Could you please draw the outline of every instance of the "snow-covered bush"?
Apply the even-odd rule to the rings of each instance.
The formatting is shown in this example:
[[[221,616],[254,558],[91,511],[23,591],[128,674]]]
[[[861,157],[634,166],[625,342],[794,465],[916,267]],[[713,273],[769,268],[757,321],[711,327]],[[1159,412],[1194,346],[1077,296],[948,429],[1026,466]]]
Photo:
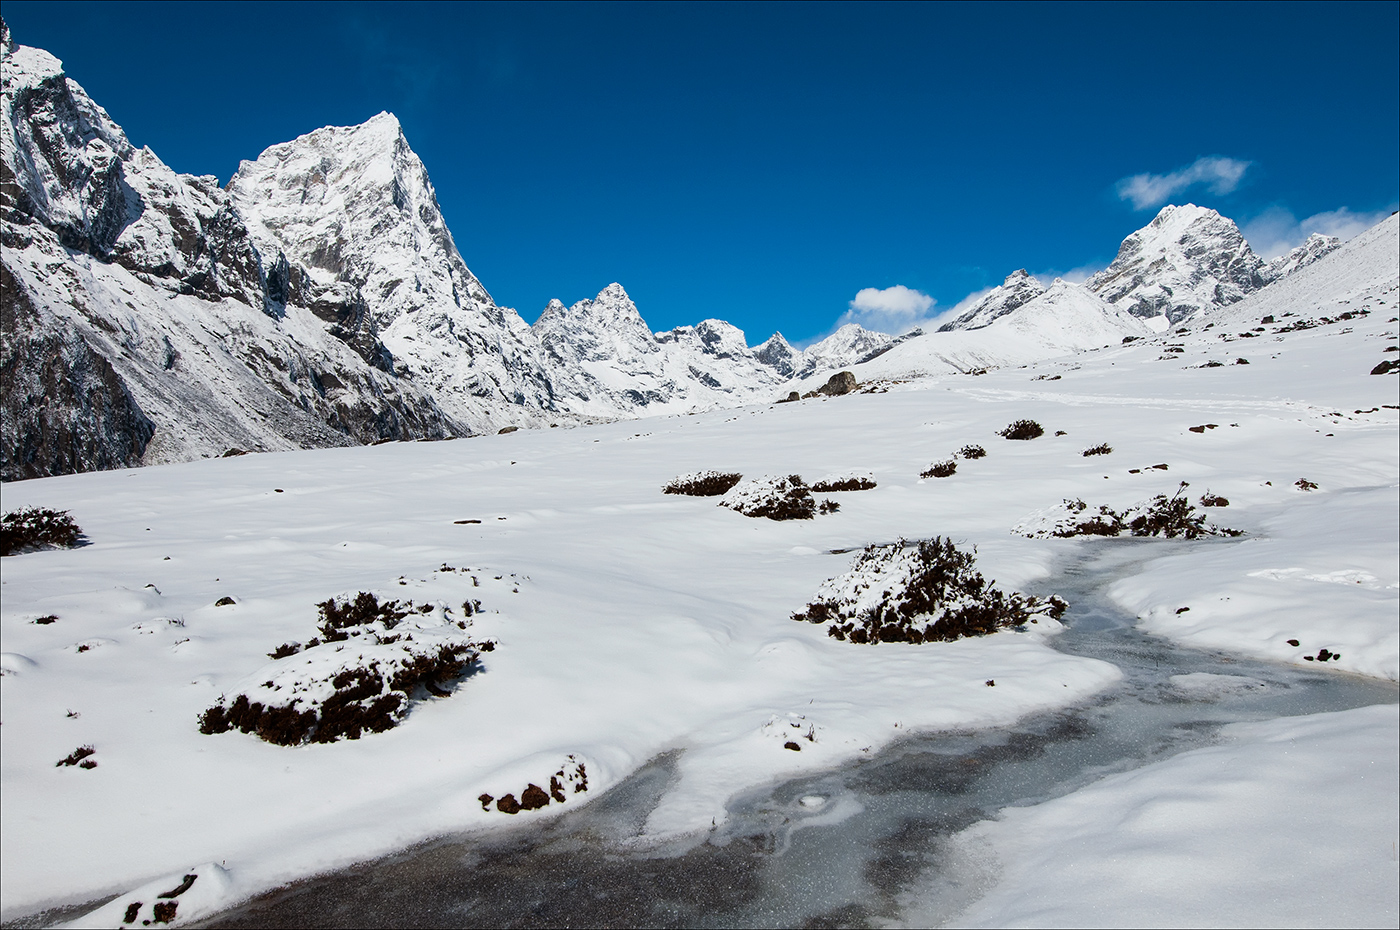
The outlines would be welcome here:
[[[975,553],[959,550],[949,539],[936,539],[866,547],[848,572],[824,583],[804,611],[791,615],[794,620],[828,624],[827,633],[834,638],[855,643],[904,642],[915,644],[984,635],[1034,621],[1042,615],[1058,619],[1068,605],[1056,596],[1046,599],[1001,591],[974,569]]]
[[[1037,421],[1025,419],[1015,421],[997,434],[1009,440],[1030,440],[1044,435],[1044,429]]]
[[[831,475],[814,482],[809,489],[816,493],[866,490],[875,488],[877,484],[869,472],[838,475]]]
[[[739,473],[723,473],[715,471],[704,471],[691,474],[679,476],[667,484],[662,491],[667,494],[679,494],[693,496],[719,496],[725,494],[739,482],[743,476]]]
[[[925,478],[935,477],[940,478],[952,476],[956,472],[957,466],[954,460],[950,459],[943,461],[934,463],[926,470],[920,474],[920,478]]]
[[[814,519],[817,507],[808,487],[798,475],[783,476],[768,476],[741,482],[733,487],[724,497],[720,505],[750,517],[765,517],[773,520]]]
[[[959,451],[958,455],[968,460],[975,460],[986,456],[987,454],[985,450],[981,445],[970,444],[965,446]]]
[[[1093,509],[1082,500],[1064,500],[1061,505],[1037,512],[1012,529],[1016,533],[1034,538],[1066,538],[1078,536],[1118,536],[1126,533],[1133,536],[1195,539],[1204,536],[1240,536],[1241,531],[1217,526],[1208,522],[1205,514],[1198,512],[1185,495],[1187,484],[1183,482],[1172,497],[1162,494],[1133,505],[1120,513],[1105,505]]]
[[[373,594],[363,591],[339,604],[334,598],[320,604],[322,639],[311,639],[304,650],[288,642],[273,652],[274,658],[200,715],[200,731],[208,735],[237,729],[281,746],[359,738],[365,732],[381,732],[399,724],[408,713],[412,701],[427,695],[449,696],[443,685],[466,674],[478,661],[481,652],[494,650],[494,643],[470,641],[465,620],[453,620],[444,607],[387,601],[381,604]]]
[[[1114,451],[1108,443],[1101,443],[1083,451],[1082,456],[1087,457],[1110,454]]]
[[[0,519],[0,557],[49,548],[72,548],[82,541],[82,531],[66,511],[56,511],[44,508],[26,507],[3,515]]]

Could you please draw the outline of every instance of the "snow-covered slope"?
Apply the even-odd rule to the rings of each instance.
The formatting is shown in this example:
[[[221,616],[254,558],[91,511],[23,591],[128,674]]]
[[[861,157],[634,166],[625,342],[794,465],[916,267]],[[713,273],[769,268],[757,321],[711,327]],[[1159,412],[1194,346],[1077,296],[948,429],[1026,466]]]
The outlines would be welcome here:
[[[1342,241],[1337,237],[1329,237],[1313,232],[1303,244],[1276,258],[1268,263],[1263,272],[1265,279],[1271,282],[1276,281],[1316,261],[1340,247]]]
[[[885,333],[867,330],[857,324],[844,324],[829,336],[803,350],[801,363],[797,365],[793,377],[804,378],[834,371],[851,365],[890,346],[895,339]]]

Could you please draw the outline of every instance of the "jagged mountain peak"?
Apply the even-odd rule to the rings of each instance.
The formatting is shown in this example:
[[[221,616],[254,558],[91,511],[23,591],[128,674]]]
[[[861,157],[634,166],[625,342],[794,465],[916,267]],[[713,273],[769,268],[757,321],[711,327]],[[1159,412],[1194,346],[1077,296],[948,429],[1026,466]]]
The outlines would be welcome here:
[[[768,340],[754,350],[755,359],[767,366],[783,377],[788,378],[794,376],[801,365],[802,353],[791,345],[780,332],[775,332]]]
[[[1229,305],[1267,284],[1263,262],[1250,248],[1235,223],[1212,209],[1188,204],[1164,206],[1151,222],[1124,239],[1112,264],[1089,280],[1088,288],[1109,303],[1142,318],[1163,317],[1173,324],[1200,311]]]
[[[557,299],[551,300],[531,329],[555,364],[581,361],[599,361],[652,354],[659,351],[657,340],[623,287],[615,282],[601,290],[594,298],[581,300],[567,307]]]
[[[265,149],[255,161],[244,161],[226,187],[265,255],[281,255],[301,266],[317,285],[347,284],[361,290],[378,326],[387,330],[402,318],[427,312],[441,317],[456,310],[478,313],[514,330],[524,329],[523,322],[496,307],[483,286],[465,265],[443,218],[427,171],[404,137],[399,122],[391,113],[383,112],[360,124],[346,127],[326,127]]]

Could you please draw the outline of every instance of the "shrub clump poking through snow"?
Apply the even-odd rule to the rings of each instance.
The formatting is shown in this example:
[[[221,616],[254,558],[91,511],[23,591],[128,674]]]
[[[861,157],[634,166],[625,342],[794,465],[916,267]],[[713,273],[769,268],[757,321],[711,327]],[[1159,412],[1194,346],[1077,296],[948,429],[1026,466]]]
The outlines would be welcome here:
[[[933,477],[942,478],[951,476],[956,472],[957,466],[954,460],[950,459],[932,464],[929,468],[920,474],[920,477],[925,479]]]
[[[1106,443],[1101,443],[1083,451],[1082,456],[1087,457],[1101,455],[1111,454],[1113,451],[1112,447]]]
[[[811,494],[811,490],[798,475],[783,476],[768,476],[741,482],[726,494],[720,505],[750,517],[776,520],[813,519],[816,513],[817,505]]]
[[[811,485],[810,490],[819,493],[870,490],[878,486],[870,473],[859,473],[861,474],[839,475],[829,476],[819,480]]]
[[[969,460],[975,460],[986,456],[987,454],[985,450],[981,445],[970,444],[963,447],[958,454],[963,458]]]
[[[719,496],[725,494],[739,482],[743,476],[739,473],[723,473],[715,471],[705,471],[676,477],[663,488],[665,494],[679,494],[693,496]]]
[[[1025,419],[1015,421],[997,434],[1009,440],[1029,440],[1037,438],[1044,434],[1044,429],[1037,421]]]
[[[51,548],[73,548],[82,541],[82,532],[80,528],[67,512],[41,508],[27,507],[5,514],[0,520],[0,557]]]
[[[1093,509],[1082,500],[1066,500],[1059,506],[1036,513],[1015,527],[1013,532],[1034,538],[1067,538],[1079,536],[1118,536],[1126,533],[1132,536],[1196,539],[1205,536],[1233,537],[1242,535],[1242,531],[1217,526],[1208,522],[1205,514],[1199,513],[1185,495],[1187,485],[1184,481],[1172,497],[1161,494],[1119,512],[1105,505]]]
[[[247,678],[199,717],[200,732],[211,735],[237,729],[280,746],[358,738],[367,732],[383,732],[401,723],[415,698],[450,695],[442,686],[465,675],[478,663],[480,653],[494,650],[494,642],[472,642],[467,634],[468,620],[453,620],[445,607],[380,600],[366,591],[339,603],[333,598],[319,604],[321,619],[319,629],[325,640],[313,639],[300,651],[286,643],[271,655],[278,657]]]
[[[863,644],[902,642],[917,644],[983,635],[1037,621],[1039,615],[1059,619],[1068,605],[1056,596],[1045,599],[1001,591],[974,569],[975,553],[959,550],[949,539],[937,539],[866,547],[848,572],[824,583],[804,611],[791,615],[794,620],[828,624],[827,634],[840,640]]]

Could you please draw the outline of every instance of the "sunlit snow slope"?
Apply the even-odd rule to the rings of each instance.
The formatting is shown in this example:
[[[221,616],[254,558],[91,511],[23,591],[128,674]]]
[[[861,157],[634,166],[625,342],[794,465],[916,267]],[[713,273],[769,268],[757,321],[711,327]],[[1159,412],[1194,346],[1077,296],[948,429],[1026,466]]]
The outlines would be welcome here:
[[[71,510],[91,544],[5,558],[0,613],[5,651],[0,759],[3,918],[139,887],[203,862],[227,866],[225,902],[268,885],[463,827],[505,827],[585,803],[662,750],[683,747],[678,779],[645,826],[650,838],[710,827],[736,790],[775,778],[833,765],[884,745],[906,730],[988,726],[1082,699],[1117,679],[1115,667],[1053,650],[1054,622],[951,644],[855,646],[788,617],[851,563],[853,546],[945,535],[978,550],[978,568],[1004,588],[1053,593],[1058,561],[1095,540],[1031,539],[1010,532],[1026,516],[1069,497],[1120,508],[1177,489],[1229,498],[1210,518],[1246,534],[1234,540],[1144,542],[1160,554],[1111,592],[1147,629],[1194,644],[1303,665],[1324,648],[1341,656],[1319,667],[1395,680],[1400,672],[1400,513],[1396,375],[1369,373],[1397,347],[1397,218],[1392,218],[1282,282],[1170,333],[1092,350],[1108,333],[1086,332],[1079,354],[980,375],[934,374],[871,393],[638,421],[436,442],[274,453],[4,484],[4,510],[34,504]],[[351,741],[286,749],[237,732],[202,736],[196,717],[222,695],[255,681],[278,645],[314,636],[317,602],[363,590],[451,609],[479,598],[471,635],[499,642],[479,673],[414,708],[400,728]],[[710,468],[760,476],[872,473],[876,489],[832,494],[840,512],[787,523],[748,518],[707,499],[662,495],[670,478]],[[587,764],[589,792],[512,819],[477,802],[548,778],[571,756]],[[970,443],[988,450],[944,479],[917,476]],[[1017,443],[997,432],[1022,417],[1043,423],[1045,436]],[[84,744],[94,747],[93,769],[55,764]],[[1057,312],[1054,287],[1041,299],[1046,315]],[[798,753],[783,743],[811,731]],[[1110,455],[1081,455],[1104,442]]]

